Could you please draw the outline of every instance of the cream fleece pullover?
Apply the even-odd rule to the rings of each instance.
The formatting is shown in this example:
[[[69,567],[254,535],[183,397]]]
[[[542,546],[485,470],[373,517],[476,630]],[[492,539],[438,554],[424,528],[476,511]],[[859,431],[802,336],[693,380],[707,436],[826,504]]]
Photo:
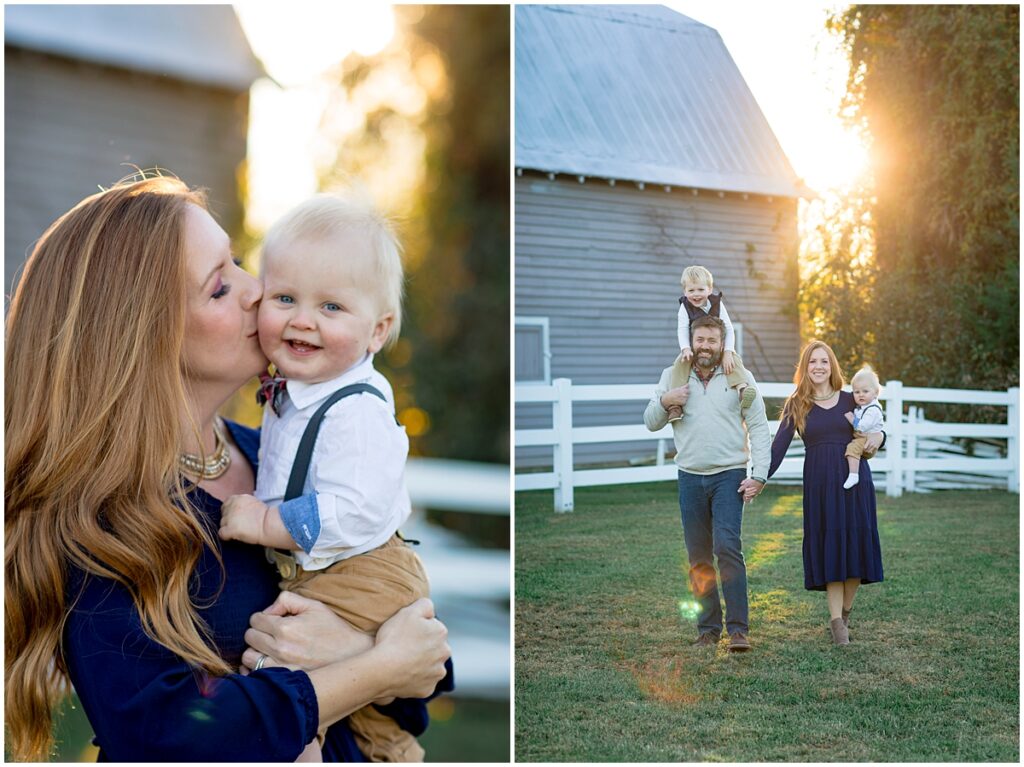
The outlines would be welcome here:
[[[675,461],[680,468],[689,473],[705,475],[747,466],[748,456],[752,457],[752,476],[763,481],[767,478],[770,462],[771,440],[763,399],[759,390],[753,404],[742,415],[736,390],[730,389],[723,371],[718,367],[706,387],[694,371],[689,378],[689,397],[683,411],[683,418],[673,425],[676,454]],[[672,368],[666,368],[662,374],[656,390],[644,413],[645,426],[651,431],[658,431],[668,423],[668,415],[661,403],[661,396],[668,391]],[[747,378],[749,384],[756,387],[756,382],[748,371]]]

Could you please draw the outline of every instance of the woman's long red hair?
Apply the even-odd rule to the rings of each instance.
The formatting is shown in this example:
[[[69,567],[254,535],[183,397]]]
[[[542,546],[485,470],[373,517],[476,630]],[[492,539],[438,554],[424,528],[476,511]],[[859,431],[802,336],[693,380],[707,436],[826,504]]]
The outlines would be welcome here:
[[[187,402],[182,372],[186,271],[183,231],[187,204],[206,206],[202,196],[174,178],[157,177],[119,185],[85,199],[58,220],[43,234],[27,263],[7,319],[5,366],[5,569],[5,711],[10,753],[15,760],[46,760],[52,747],[51,716],[68,684],[61,648],[62,630],[76,594],[68,594],[69,567],[117,581],[131,593],[145,632],[188,662],[215,674],[229,670],[212,648],[189,594],[189,578],[204,545],[213,545],[210,536],[189,509],[177,468]]]

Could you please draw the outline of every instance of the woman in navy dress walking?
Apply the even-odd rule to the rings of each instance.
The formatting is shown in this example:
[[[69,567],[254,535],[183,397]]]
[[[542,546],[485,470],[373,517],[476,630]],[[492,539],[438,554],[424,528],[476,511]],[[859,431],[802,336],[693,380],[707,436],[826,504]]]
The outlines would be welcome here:
[[[876,517],[875,492],[870,470],[866,461],[861,461],[858,484],[849,489],[843,487],[847,474],[845,449],[852,436],[852,427],[844,415],[855,407],[852,393],[842,391],[844,379],[832,349],[822,341],[812,341],[803,349],[794,378],[796,389],[785,402],[779,430],[773,443],[770,476],[778,470],[795,433],[799,433],[806,447],[803,472],[803,509],[804,531],[803,545],[804,585],[807,590],[826,590],[830,617],[830,627],[835,644],[844,645],[849,643],[849,616],[857,590],[861,584],[883,581],[883,572]],[[865,457],[871,457],[884,441],[884,434],[870,434]]]

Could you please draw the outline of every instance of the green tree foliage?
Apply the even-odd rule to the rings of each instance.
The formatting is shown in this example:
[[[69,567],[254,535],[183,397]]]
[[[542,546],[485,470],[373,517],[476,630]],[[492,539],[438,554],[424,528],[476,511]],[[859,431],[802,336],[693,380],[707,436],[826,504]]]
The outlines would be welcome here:
[[[842,252],[842,237],[804,292],[806,310],[829,332],[854,321],[874,341],[864,355],[875,360],[883,378],[900,379],[909,385],[998,389],[1019,383],[1019,8],[1015,6],[903,6],[855,5],[828,20],[830,28],[841,36],[851,61],[845,112],[871,134],[874,169],[873,198],[864,203],[872,231],[874,263],[861,285],[869,286],[844,296],[836,294],[857,280]],[[850,319],[851,310],[862,319]]]
[[[353,176],[387,175],[395,157],[413,147],[420,156],[420,178],[408,204],[404,232],[408,286],[402,342],[381,360],[396,388],[400,413],[417,412],[416,424],[408,423],[415,453],[492,462],[509,461],[509,260],[510,249],[509,146],[509,8],[500,6],[425,6],[399,8],[400,34],[398,44],[373,57],[346,61],[342,81],[348,106],[369,100],[383,77],[402,84],[393,97],[375,101],[366,114],[364,128],[340,146],[333,169],[322,178],[326,189]]]
[[[826,340],[833,349],[847,380],[866,362],[875,363],[875,339],[873,325],[865,316],[865,307],[869,305],[876,278],[875,262],[871,257],[871,232],[866,198],[852,192],[844,196],[828,195],[813,210],[818,216],[805,233],[802,248],[805,275],[799,286],[799,299],[804,321],[803,336]]]

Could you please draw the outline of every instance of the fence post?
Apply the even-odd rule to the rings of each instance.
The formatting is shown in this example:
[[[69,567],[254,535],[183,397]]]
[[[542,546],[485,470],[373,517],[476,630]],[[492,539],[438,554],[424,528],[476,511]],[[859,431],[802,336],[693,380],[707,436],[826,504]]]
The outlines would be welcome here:
[[[553,427],[555,434],[554,459],[553,465],[556,481],[556,487],[554,491],[554,508],[556,512],[571,512],[574,506],[573,487],[573,452],[571,379],[559,378],[552,381],[556,399],[553,404]]]
[[[891,497],[898,497],[902,496],[903,448],[903,440],[904,432],[902,412],[903,408],[903,386],[901,380],[887,381],[885,385],[886,399],[886,408],[885,417],[887,429],[887,439],[886,448],[889,459],[890,468],[887,480],[886,494]]]
[[[1011,467],[1008,475],[1007,490],[1015,493],[1019,492],[1020,429],[1020,388],[1011,386],[1008,390],[1009,401],[1007,419],[1010,435],[1008,439],[1008,457]]]
[[[906,450],[908,461],[912,461],[917,455],[917,436],[914,426],[920,422],[920,408],[917,406],[909,406],[908,411],[907,422],[909,427],[907,431],[906,438],[907,449]],[[910,493],[916,492],[916,472],[912,466],[908,466],[905,472],[905,489]]]

